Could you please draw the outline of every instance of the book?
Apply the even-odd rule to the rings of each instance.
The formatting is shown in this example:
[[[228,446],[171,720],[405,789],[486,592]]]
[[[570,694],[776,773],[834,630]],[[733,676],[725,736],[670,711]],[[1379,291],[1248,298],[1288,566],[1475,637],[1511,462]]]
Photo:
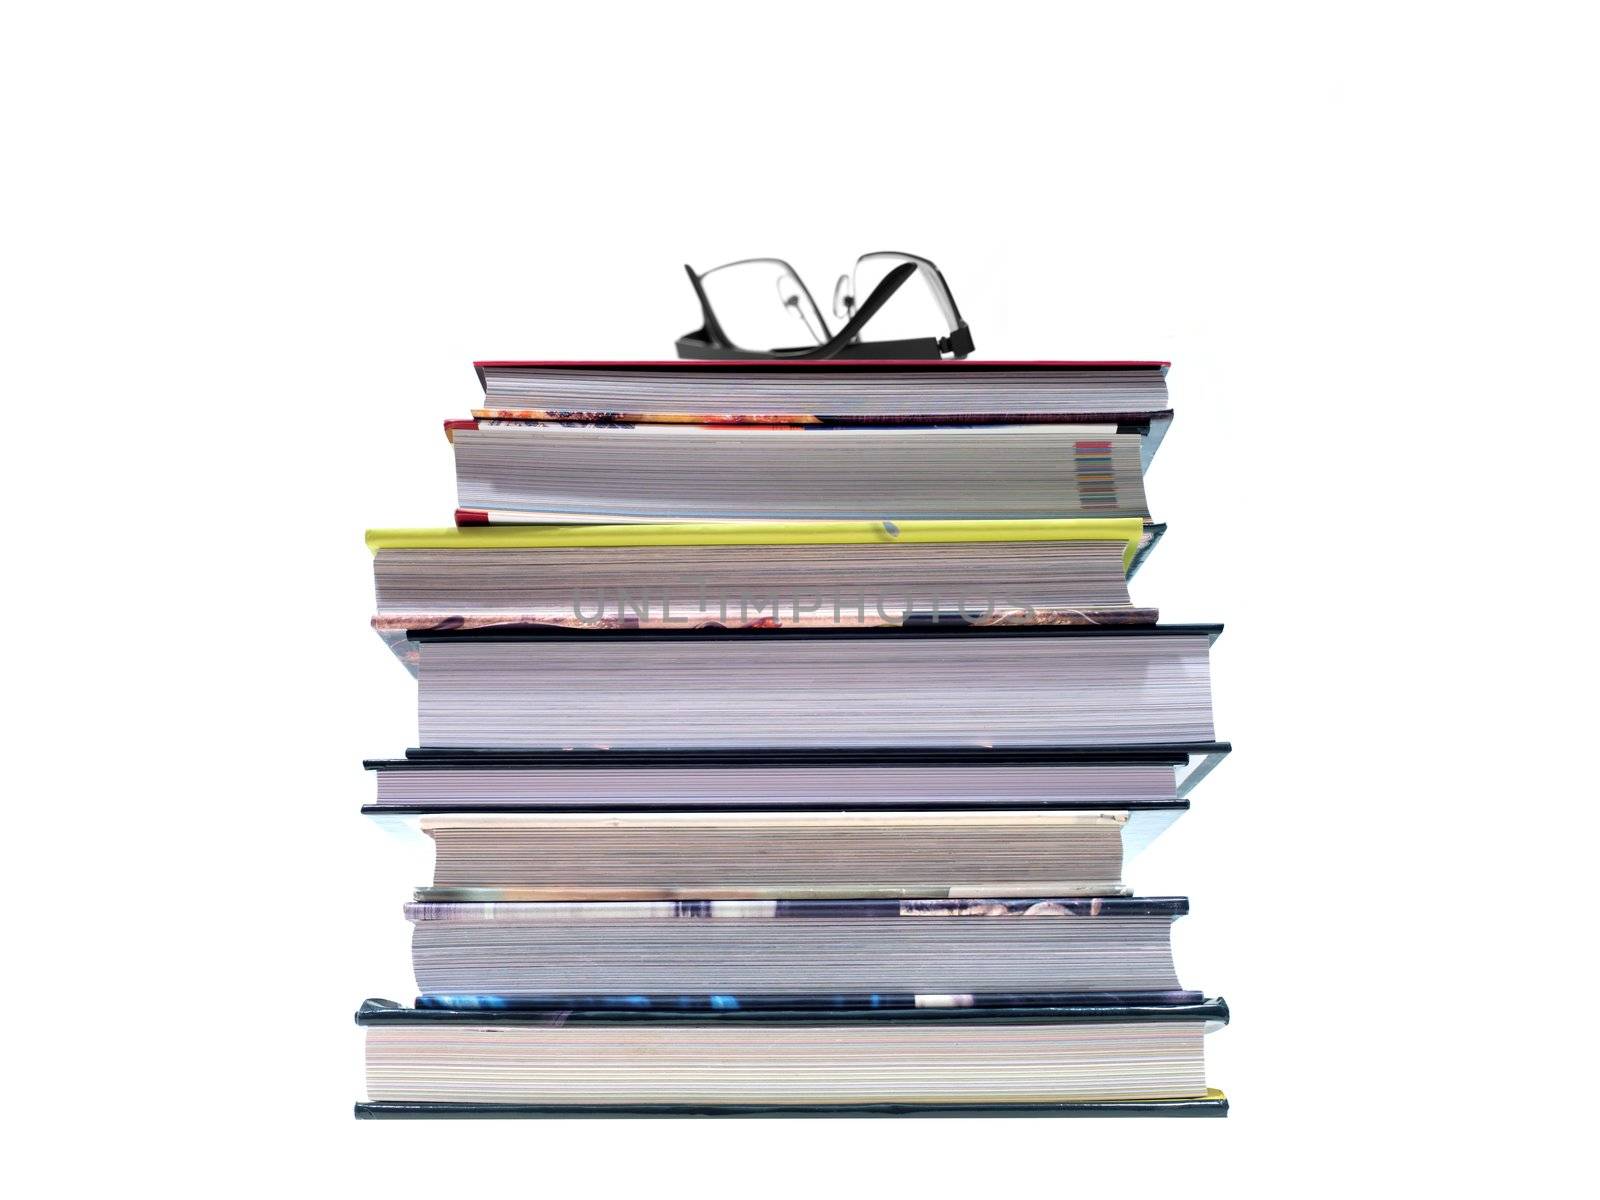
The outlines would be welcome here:
[[[1221,626],[950,626],[935,624],[881,628],[657,631],[543,629],[419,633],[419,730],[424,748],[824,748],[1209,743],[1212,739],[1208,649]]]
[[[472,812],[655,811],[748,811],[846,808],[925,811],[998,808],[1111,808],[1132,811],[1176,805],[1231,751],[1227,742],[1180,746],[881,749],[850,750],[595,751],[435,750],[414,747],[404,758],[366,760],[363,765],[375,775],[375,799],[361,811],[376,818],[397,820],[429,813]]]
[[[371,1120],[412,1119],[578,1119],[829,1118],[857,1119],[875,1117],[910,1118],[1029,1117],[1144,1118],[1157,1117],[1226,1118],[1230,1102],[1220,1089],[1209,1089],[1202,1098],[1125,1101],[983,1102],[805,1104],[801,1103],[761,1104],[608,1103],[604,1104],[549,1104],[418,1102],[356,1102],[354,1117]]]
[[[553,625],[581,628],[675,628],[759,626],[895,625],[930,619],[974,623],[1146,624],[1156,621],[1156,610],[1133,605],[1126,582],[1159,535],[1162,527],[1127,518],[1006,522],[856,522],[496,527],[368,531],[367,544],[374,554],[376,631],[413,671],[419,650],[409,632]]]
[[[866,426],[690,425],[685,424],[474,421],[449,423],[455,461],[460,524],[773,520],[1000,520],[1075,517],[1150,517],[1142,479],[1142,436],[1114,428],[1060,423]]]
[[[732,422],[809,424],[1070,421],[1164,427],[1170,422],[1165,362],[853,361],[799,362],[678,362],[484,361],[474,364],[485,398],[473,415],[483,419]]]
[[[862,1009],[875,1011],[987,1007],[1006,1009],[1126,1006],[1170,1006],[1202,1003],[1203,993],[1191,990],[1167,990],[1108,992],[1046,992],[910,993],[898,992],[842,993],[792,992],[780,993],[662,993],[652,994],[500,993],[425,994],[414,998],[418,1010],[504,1010],[560,1014],[601,1010],[675,1012],[801,1012]]]
[[[1228,1021],[1228,1006],[1219,999],[1185,1003],[942,1007],[917,1009],[755,1010],[576,1009],[563,1011],[405,1008],[386,1001],[368,1001],[355,1016],[366,1037],[367,1103],[356,1106],[358,1117],[399,1117],[965,1115],[1222,1116],[1227,1099],[1206,1085],[1203,1038]]]
[[[1169,928],[1188,908],[1183,898],[988,897],[963,899],[496,902],[412,902],[404,910],[413,925],[412,954],[419,994],[843,993],[1112,992],[1177,989]]]
[[[434,847],[433,885],[416,890],[419,902],[493,902],[563,900],[781,899],[1102,896],[1128,894],[1122,880],[1124,859],[1146,845],[1187,808],[1180,800],[1133,810],[1056,806],[1024,810],[991,806],[976,810],[910,811],[815,809],[720,811],[453,813],[423,815],[415,825]]]

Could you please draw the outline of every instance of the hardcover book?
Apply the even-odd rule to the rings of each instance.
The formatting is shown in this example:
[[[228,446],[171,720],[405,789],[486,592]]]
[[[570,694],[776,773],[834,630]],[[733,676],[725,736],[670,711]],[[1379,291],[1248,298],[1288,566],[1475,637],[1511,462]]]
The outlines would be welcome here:
[[[931,812],[818,809],[718,811],[454,813],[422,816],[417,827],[436,847],[433,885],[418,890],[418,901],[665,900],[919,898],[1126,894],[1121,878],[1124,856],[1146,844],[1188,806],[1177,800],[1130,811],[1054,806],[1023,810],[994,806],[976,810]]]
[[[1058,807],[1138,809],[1184,798],[1232,749],[1225,742],[1180,745],[995,748],[638,750],[409,750],[405,758],[365,761],[376,778],[376,802],[363,810],[375,816],[445,812],[555,811],[746,810],[828,808],[919,810]]]
[[[473,415],[480,419],[804,424],[1077,422],[1157,429],[1155,440],[1170,421],[1165,362],[852,361],[800,362],[679,362],[484,361],[474,364],[485,398]]]
[[[413,963],[420,994],[816,993],[1117,992],[1178,989],[1170,942],[1171,924],[1188,909],[1182,898],[1032,898],[599,902],[424,902],[405,906],[413,927]]]
[[[386,1001],[367,1001],[355,1019],[366,1031],[368,1103],[356,1105],[360,1117],[749,1116],[990,1115],[1110,1116],[1223,1116],[1228,1101],[1205,1083],[1203,1037],[1229,1019],[1225,1001],[1178,1002],[814,1010],[752,1009],[577,1009],[563,1010],[404,1008]]]
[[[491,630],[419,634],[419,729],[423,746],[445,748],[801,748],[1096,745],[1213,741],[1208,651],[1221,626],[934,626],[878,628],[723,630],[669,632],[544,629],[504,633]]]

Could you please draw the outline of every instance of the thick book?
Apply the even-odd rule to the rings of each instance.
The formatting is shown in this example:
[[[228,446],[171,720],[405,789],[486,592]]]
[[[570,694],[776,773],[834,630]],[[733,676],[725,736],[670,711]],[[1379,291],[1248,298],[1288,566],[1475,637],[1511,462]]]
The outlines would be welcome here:
[[[1224,1116],[1228,1102],[1205,1082],[1203,1038],[1229,1019],[1225,1001],[1188,999],[1176,1003],[1076,1002],[1008,1006],[812,1009],[483,1009],[405,1008],[388,1001],[367,1001],[355,1017],[365,1030],[368,1101],[355,1107],[359,1117],[804,1116],[931,1115]]]
[[[752,994],[896,992],[943,995],[993,991],[1116,992],[1178,989],[1170,938],[1172,924],[1189,907],[1183,898],[988,897],[963,899],[506,902],[425,902],[407,904],[417,991],[424,994]]]
[[[1213,740],[1208,651],[1221,626],[985,626],[929,624],[855,629],[729,629],[680,631],[534,629],[419,633],[419,731],[423,747],[520,749],[625,748],[765,749],[1206,743]]]
[[[1132,604],[1127,582],[1163,528],[1125,518],[1010,522],[842,522],[479,527],[368,531],[367,544],[374,554],[376,605],[373,628],[412,670],[418,649],[409,632],[547,625],[582,628],[810,627],[892,625],[930,621],[978,624],[1027,623],[1123,625],[1153,623],[1158,613]]]
[[[417,817],[416,828],[434,847],[433,885],[417,889],[417,901],[471,901],[906,898],[1101,896],[1126,894],[1123,865],[1188,807],[1183,800],[1131,810],[1055,806],[1021,810],[992,806],[980,810],[892,811],[841,808],[716,811],[439,813]]]
[[[1150,516],[1143,486],[1142,437],[1107,426],[1055,424],[986,425],[786,426],[457,421],[448,424],[457,475],[458,523],[693,522],[736,520],[995,520]]]

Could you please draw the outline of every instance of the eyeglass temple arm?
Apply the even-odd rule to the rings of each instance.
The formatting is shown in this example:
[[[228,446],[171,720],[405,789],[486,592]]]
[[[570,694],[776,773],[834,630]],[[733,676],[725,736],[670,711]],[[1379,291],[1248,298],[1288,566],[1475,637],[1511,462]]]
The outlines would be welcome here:
[[[952,333],[937,340],[939,351],[950,354],[959,359],[967,357],[976,348],[970,329],[960,314],[953,295],[941,271],[932,263],[926,260],[920,260],[918,265],[927,275],[927,281],[948,308],[947,317],[952,325]]]
[[[837,347],[852,342],[861,328],[920,267],[916,262],[906,262],[887,273],[865,302],[855,311],[849,323],[820,350],[829,352],[813,356],[830,356],[837,353]],[[963,359],[974,350],[975,346],[970,330],[955,308],[953,296],[950,296],[951,311],[957,318],[958,325],[948,336],[937,339],[938,350]],[[949,297],[948,286],[934,269],[940,283]]]

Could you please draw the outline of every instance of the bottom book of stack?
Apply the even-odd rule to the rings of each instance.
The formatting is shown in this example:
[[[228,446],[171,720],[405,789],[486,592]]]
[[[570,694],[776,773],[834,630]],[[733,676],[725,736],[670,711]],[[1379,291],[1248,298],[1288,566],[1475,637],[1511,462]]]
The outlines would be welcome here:
[[[1225,1116],[1228,1101],[1204,1082],[1202,1038],[1228,1019],[1226,1002],[1175,992],[1089,996],[1080,994],[807,996],[447,997],[408,1008],[383,1000],[367,1001],[355,1018],[366,1029],[368,1102],[356,1106],[358,1117],[762,1116],[881,1115]]]

